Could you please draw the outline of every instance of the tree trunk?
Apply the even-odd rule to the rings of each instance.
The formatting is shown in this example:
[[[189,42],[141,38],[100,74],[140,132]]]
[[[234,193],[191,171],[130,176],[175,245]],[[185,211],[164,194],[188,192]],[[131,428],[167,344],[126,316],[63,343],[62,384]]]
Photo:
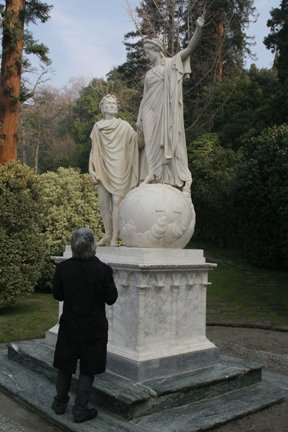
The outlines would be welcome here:
[[[17,158],[18,122],[19,114],[19,102],[21,78],[23,43],[24,21],[25,0],[6,0],[6,5],[3,23],[2,56],[0,86],[0,163],[18,159]]]
[[[35,143],[34,154],[34,171],[37,175],[38,174],[39,168],[39,151],[40,143],[38,139]]]
[[[27,164],[27,143],[25,126],[24,117],[24,112],[23,108],[20,107],[19,114],[20,122],[20,132],[22,147],[22,160],[23,164]]]
[[[224,71],[223,64],[223,45],[225,32],[224,19],[224,10],[220,9],[218,13],[218,16],[216,26],[216,39],[217,43],[216,62],[216,81],[218,82],[222,82],[223,80],[223,75]]]
[[[167,53],[168,51],[169,56],[173,57],[175,53],[175,4],[175,0],[168,0],[167,5],[168,19],[167,38]]]

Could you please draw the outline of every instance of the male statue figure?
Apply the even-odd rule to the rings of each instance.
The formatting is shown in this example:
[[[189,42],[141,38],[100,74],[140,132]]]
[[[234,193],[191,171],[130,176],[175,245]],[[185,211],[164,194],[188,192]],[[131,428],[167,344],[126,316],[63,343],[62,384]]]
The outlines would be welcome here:
[[[105,232],[103,237],[96,245],[101,246],[108,244],[112,246],[118,246],[119,234],[119,208],[122,200],[128,192],[138,184],[139,170],[139,154],[137,144],[137,134],[129,123],[116,117],[118,113],[118,102],[116,96],[108,94],[100,101],[100,107],[103,119],[95,123],[90,136],[92,143],[89,161],[89,172],[93,180],[98,186],[98,195],[100,210]]]

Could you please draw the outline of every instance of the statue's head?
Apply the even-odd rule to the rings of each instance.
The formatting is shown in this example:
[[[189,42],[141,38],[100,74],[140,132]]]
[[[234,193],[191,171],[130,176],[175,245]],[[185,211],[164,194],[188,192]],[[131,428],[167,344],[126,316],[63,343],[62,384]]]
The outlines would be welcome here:
[[[162,57],[165,54],[164,49],[163,43],[158,39],[153,39],[145,38],[143,43],[145,52],[147,55],[147,51],[153,51],[159,53]]]
[[[75,230],[71,238],[71,244],[72,254],[73,258],[81,260],[86,260],[94,256],[96,252],[96,243],[93,232],[90,228],[80,228]]]
[[[111,114],[116,115],[118,112],[118,101],[116,96],[112,94],[106,94],[102,99],[99,105],[101,112],[103,115],[106,114]]]

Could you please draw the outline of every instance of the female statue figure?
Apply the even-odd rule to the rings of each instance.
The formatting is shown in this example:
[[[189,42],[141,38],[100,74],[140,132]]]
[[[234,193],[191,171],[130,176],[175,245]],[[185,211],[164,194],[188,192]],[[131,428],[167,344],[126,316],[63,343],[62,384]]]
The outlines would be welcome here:
[[[145,75],[143,96],[139,110],[137,125],[139,135],[143,133],[147,174],[143,183],[163,183],[178,187],[182,190],[190,191],[192,179],[188,166],[186,143],[184,127],[183,110],[182,83],[184,76],[190,73],[190,56],[198,44],[204,23],[204,17],[199,17],[196,22],[196,30],[187,47],[171,58],[165,58],[163,44],[158,40],[145,38],[144,45],[145,54],[152,63],[152,67]]]

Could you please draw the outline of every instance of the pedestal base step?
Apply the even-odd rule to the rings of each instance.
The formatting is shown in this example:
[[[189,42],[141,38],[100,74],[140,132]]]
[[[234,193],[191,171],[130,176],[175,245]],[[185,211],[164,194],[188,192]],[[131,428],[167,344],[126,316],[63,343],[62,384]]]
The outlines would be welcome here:
[[[135,420],[135,424],[144,428],[151,432],[198,432],[214,428],[230,421],[253,413],[258,410],[263,409],[272,405],[277,401],[274,399],[280,396],[277,390],[266,384],[259,383],[248,387],[239,389],[211,399],[168,410],[163,412]],[[288,394],[286,391],[286,398]]]
[[[55,394],[55,385],[45,376],[27,369],[21,365],[9,360],[3,350],[0,350],[0,361],[1,365],[0,376],[0,390],[3,390],[23,404],[44,417],[53,424],[66,431],[77,432],[147,432],[140,426],[136,426],[124,419],[113,415],[102,407],[96,419],[83,423],[74,423],[72,417],[71,404],[68,405],[67,412],[63,415],[57,415],[52,411],[51,406],[52,401]],[[75,396],[72,393],[72,402]]]
[[[219,362],[211,366],[188,373],[177,375],[177,370],[175,375],[160,379],[150,380],[141,384],[111,373],[107,372],[98,376],[95,382],[92,396],[95,403],[100,406],[106,407],[112,411],[128,419],[153,413],[163,410],[213,397],[236,389],[254,384],[261,381],[261,367],[257,364],[238,362],[237,364],[227,360],[223,363]],[[24,341],[8,345],[8,357],[28,369],[41,374],[55,383],[57,371],[52,367],[53,355],[54,350],[41,341]],[[75,377],[72,388],[76,389],[77,381]]]
[[[129,432],[160,431],[194,432],[211,428],[279,402],[288,396],[288,392],[261,381],[261,366],[254,364],[248,364],[238,359],[220,357],[221,361],[214,365],[188,374],[177,375],[163,379],[153,380],[140,384],[110,373],[105,373],[97,377],[93,391],[92,401],[101,407],[99,418],[87,423],[83,430],[90,431]],[[71,422],[71,416],[55,416],[50,407],[55,391],[56,370],[52,368],[53,349],[40,340],[13,343],[9,345],[8,352],[1,350],[0,386],[46,416],[53,422],[72,431],[82,431]],[[72,392],[76,390],[76,378],[73,383]]]

